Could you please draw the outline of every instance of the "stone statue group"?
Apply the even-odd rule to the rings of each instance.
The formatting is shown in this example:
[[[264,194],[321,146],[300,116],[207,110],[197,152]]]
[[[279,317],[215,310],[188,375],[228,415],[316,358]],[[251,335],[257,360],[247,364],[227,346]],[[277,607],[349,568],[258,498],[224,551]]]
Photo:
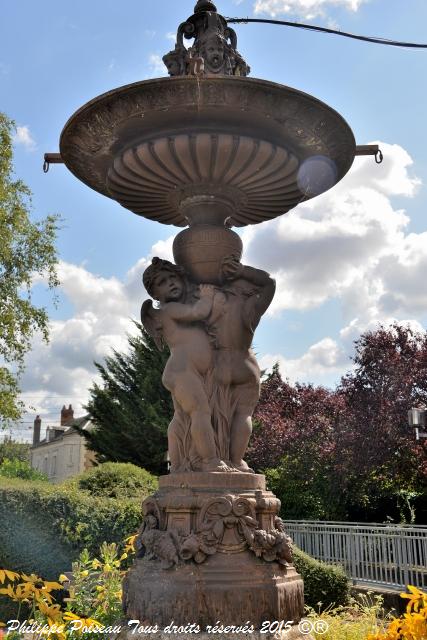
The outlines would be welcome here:
[[[227,471],[252,472],[243,459],[252,430],[252,414],[259,398],[260,370],[251,347],[254,332],[274,296],[275,282],[267,272],[241,264],[237,256],[232,255],[223,259],[221,265],[221,285],[199,284],[191,281],[183,268],[161,258],[153,258],[151,265],[144,271],[143,280],[147,292],[158,303],[155,307],[150,299],[143,303],[141,311],[142,323],[161,350],[166,343],[170,350],[170,356],[163,374],[163,384],[171,392],[174,405],[174,415],[168,430],[168,445],[172,473],[192,471]]]

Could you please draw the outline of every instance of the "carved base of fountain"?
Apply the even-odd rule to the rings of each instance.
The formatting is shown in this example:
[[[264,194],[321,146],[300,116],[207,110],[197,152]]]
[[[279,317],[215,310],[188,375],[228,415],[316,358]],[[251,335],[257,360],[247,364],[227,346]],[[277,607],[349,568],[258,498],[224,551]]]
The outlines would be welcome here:
[[[266,490],[264,476],[245,473],[216,473],[172,474],[161,478],[159,491],[143,503],[144,521],[139,538],[146,555],[137,559],[125,579],[123,587],[126,618],[157,625],[162,629],[173,622],[177,626],[195,623],[205,632],[208,625],[252,625],[257,631],[265,621],[299,621],[303,614],[303,581],[292,566],[289,540],[278,517],[280,503],[271,492]]]

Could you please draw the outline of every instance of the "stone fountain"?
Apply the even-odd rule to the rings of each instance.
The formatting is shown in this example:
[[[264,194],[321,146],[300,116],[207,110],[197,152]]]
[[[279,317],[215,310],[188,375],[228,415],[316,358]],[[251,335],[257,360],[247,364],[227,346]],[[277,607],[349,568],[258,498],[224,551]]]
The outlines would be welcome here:
[[[351,129],[337,112],[314,97],[283,85],[246,77],[251,70],[237,50],[237,37],[211,1],[199,0],[191,17],[179,26],[174,50],[163,57],[171,77],[140,82],[115,89],[87,103],[70,118],[60,137],[61,160],[84,183],[135,213],[154,221],[186,228],[176,236],[173,247],[175,264],[155,257],[142,278],[151,298],[142,304],[141,320],[160,350],[167,344],[171,354],[162,378],[173,397],[175,411],[168,433],[171,473],[160,478],[158,492],[143,502],[143,523],[137,539],[137,558],[124,582],[124,610],[127,618],[160,625],[197,623],[202,629],[209,625],[251,625],[258,630],[264,621],[299,621],[303,613],[303,581],[292,566],[292,544],[279,517],[280,501],[266,488],[264,476],[253,473],[243,459],[252,429],[251,417],[259,396],[260,371],[250,347],[255,329],[274,296],[275,282],[265,271],[241,263],[242,243],[234,228],[272,219],[334,186],[348,172],[358,151]],[[193,40],[191,47],[184,47],[184,39]]]

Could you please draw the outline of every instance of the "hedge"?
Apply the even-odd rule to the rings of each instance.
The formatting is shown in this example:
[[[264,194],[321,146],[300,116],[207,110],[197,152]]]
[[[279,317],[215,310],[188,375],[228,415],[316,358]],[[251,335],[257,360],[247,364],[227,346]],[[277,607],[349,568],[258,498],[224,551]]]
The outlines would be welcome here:
[[[101,541],[120,542],[138,528],[141,518],[141,496],[134,499],[111,499],[100,497],[94,497],[73,487],[65,486],[54,486],[39,482],[0,478],[0,565],[12,570],[37,573],[46,579],[57,579],[59,574],[70,569],[72,561],[76,559],[83,548],[88,548],[91,554],[97,555]]]

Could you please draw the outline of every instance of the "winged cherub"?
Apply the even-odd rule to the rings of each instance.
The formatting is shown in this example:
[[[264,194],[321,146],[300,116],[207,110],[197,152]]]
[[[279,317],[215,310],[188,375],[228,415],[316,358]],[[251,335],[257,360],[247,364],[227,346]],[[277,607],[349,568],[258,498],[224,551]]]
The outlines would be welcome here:
[[[200,285],[197,298],[189,293],[190,286],[181,268],[168,261],[153,257],[152,263],[145,271],[143,277],[144,286],[149,294],[160,303],[158,309],[154,308],[151,300],[147,300],[142,304],[141,315],[142,323],[160,350],[165,342],[168,346],[171,354],[164,371],[162,379],[163,384],[172,394],[175,410],[175,414],[168,430],[168,444],[172,472],[182,469],[183,457],[188,457],[188,451],[192,450],[192,458],[198,460],[197,471],[227,471],[227,466],[218,457],[205,379],[213,365],[212,351],[208,335],[202,322],[212,313],[215,290],[212,285]],[[184,446],[190,435],[190,446]],[[192,298],[191,302],[187,302],[187,298]],[[189,422],[188,428],[184,425]]]

